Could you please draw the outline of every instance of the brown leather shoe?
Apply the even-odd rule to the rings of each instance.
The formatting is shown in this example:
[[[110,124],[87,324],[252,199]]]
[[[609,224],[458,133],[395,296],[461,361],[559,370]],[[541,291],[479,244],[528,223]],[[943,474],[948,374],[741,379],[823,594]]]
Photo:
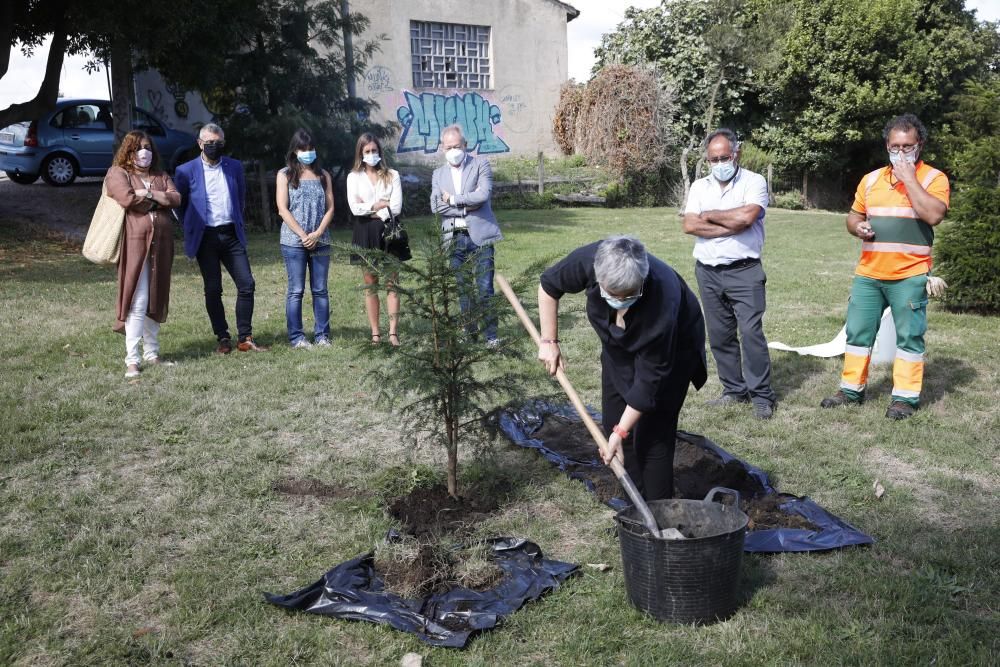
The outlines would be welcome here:
[[[231,339],[227,338],[224,338],[219,340],[218,346],[216,350],[216,353],[224,355],[232,352],[233,348]]]
[[[257,352],[265,352],[270,349],[265,346],[258,345],[253,341],[252,337],[249,337],[238,343],[237,349],[242,352],[246,352],[250,351]]]

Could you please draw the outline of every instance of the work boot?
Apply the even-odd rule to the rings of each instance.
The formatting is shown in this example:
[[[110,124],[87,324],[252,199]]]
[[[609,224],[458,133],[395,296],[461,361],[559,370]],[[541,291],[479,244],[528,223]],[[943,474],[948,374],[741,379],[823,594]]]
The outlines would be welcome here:
[[[772,403],[754,403],[753,407],[754,411],[754,417],[759,420],[768,420],[772,418],[774,410],[776,404]]]
[[[227,338],[223,338],[218,340],[218,346],[216,349],[216,353],[224,355],[232,352],[233,348],[231,339]]]
[[[911,416],[916,412],[917,408],[911,404],[903,401],[893,400],[885,413],[886,418],[897,420],[902,420]]]
[[[859,405],[863,403],[863,399],[852,399],[841,390],[838,390],[833,396],[823,399],[820,404],[821,408],[833,408],[852,404]]]
[[[724,394],[718,398],[707,401],[706,405],[709,407],[716,408],[725,407],[738,404],[745,404],[750,402],[749,398],[744,395]]]

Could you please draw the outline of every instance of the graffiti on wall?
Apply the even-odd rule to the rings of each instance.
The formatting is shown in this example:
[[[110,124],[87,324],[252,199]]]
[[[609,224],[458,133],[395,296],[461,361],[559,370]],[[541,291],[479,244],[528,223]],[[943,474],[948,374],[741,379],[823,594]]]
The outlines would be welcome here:
[[[364,79],[367,90],[370,94],[377,95],[393,91],[392,82],[392,71],[383,66],[373,66],[365,75]]]
[[[508,85],[499,92],[498,97],[504,120],[504,127],[507,132],[522,133],[530,131],[533,125],[533,116],[530,112],[528,101],[530,98],[528,92],[522,87],[518,85]]]
[[[403,128],[397,148],[398,153],[421,151],[431,153],[436,151],[440,142],[440,133],[443,128],[455,124],[461,126],[470,152],[477,151],[481,154],[510,152],[510,147],[493,132],[501,122],[501,109],[476,92],[446,95],[435,93],[417,94],[404,90],[405,105],[398,107],[396,115]]]

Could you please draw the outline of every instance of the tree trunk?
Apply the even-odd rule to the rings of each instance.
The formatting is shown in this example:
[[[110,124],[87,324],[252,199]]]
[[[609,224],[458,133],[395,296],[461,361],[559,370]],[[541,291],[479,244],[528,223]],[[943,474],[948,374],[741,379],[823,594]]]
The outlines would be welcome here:
[[[448,439],[447,448],[447,485],[449,495],[458,500],[457,483],[457,449],[458,431],[457,418],[451,417],[447,422]]]
[[[111,74],[112,109],[114,133],[114,147],[116,151],[132,124],[132,113],[134,102],[134,91],[132,57],[131,50],[128,42],[121,38],[116,38],[111,47],[110,68]]]
[[[351,30],[349,0],[341,0],[341,16],[343,23],[344,56],[345,74],[349,99],[357,98],[356,83],[356,78],[354,64],[353,46]]]
[[[16,122],[34,119],[54,109],[58,100],[58,95],[61,72],[67,41],[67,34],[64,28],[54,32],[50,49],[47,57],[44,77],[35,97],[30,101],[12,105],[0,111],[0,128]],[[6,44],[0,44],[0,48],[11,48]]]
[[[545,176],[544,165],[544,157],[543,152],[539,151],[538,154],[538,180],[537,191],[539,196],[544,196],[544,180]]]
[[[273,216],[271,215],[269,191],[263,164],[263,160],[257,159],[257,172],[260,190],[260,194],[261,216],[264,229],[269,232],[273,230]]]
[[[688,174],[687,162],[690,148],[686,147],[682,150],[680,162],[680,168],[684,190],[684,200],[680,204],[682,211],[686,204],[689,194],[690,186],[690,182]]]
[[[804,170],[803,174],[802,187],[802,201],[803,207],[807,209],[809,208],[808,187],[809,182],[808,175],[808,171]]]
[[[767,185],[769,205],[774,205],[775,199],[773,188],[773,164],[769,163],[767,167]]]

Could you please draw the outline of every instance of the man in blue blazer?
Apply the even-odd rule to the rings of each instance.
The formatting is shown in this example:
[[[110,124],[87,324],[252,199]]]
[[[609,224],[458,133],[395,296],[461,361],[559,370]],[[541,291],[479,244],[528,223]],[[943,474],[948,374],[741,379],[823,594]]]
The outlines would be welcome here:
[[[460,305],[462,312],[469,312],[472,298],[481,305],[493,295],[494,265],[494,243],[504,238],[491,208],[492,182],[492,171],[488,160],[466,153],[467,144],[460,125],[452,125],[441,131],[441,144],[447,163],[434,171],[432,181],[431,208],[433,212],[442,216],[442,232],[451,245],[451,266],[456,269],[466,262],[475,262],[475,290],[464,284],[463,274],[459,272],[460,288]],[[491,316],[484,319],[483,327],[487,346],[494,347],[498,345],[496,318]],[[465,329],[472,336],[478,333],[477,322],[470,322]]]
[[[222,298],[223,291],[221,267],[225,266],[237,288],[236,315],[238,336],[237,349],[241,351],[266,351],[265,347],[255,344],[252,334],[255,283],[247,255],[243,216],[246,188],[242,165],[239,161],[221,155],[225,144],[223,129],[212,122],[200,128],[198,144],[202,151],[200,156],[179,166],[175,174],[175,184],[182,197],[179,213],[183,224],[186,256],[197,259],[204,282],[206,308],[218,342],[217,353],[228,354],[233,346]]]

